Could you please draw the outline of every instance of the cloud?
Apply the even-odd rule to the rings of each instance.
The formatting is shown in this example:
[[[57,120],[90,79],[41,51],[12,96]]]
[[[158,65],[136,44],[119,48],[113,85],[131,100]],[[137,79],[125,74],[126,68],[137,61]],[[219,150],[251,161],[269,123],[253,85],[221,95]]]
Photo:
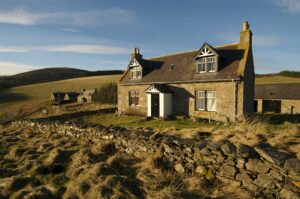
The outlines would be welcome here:
[[[0,46],[0,53],[23,53],[28,52],[28,49],[27,49],[23,47],[10,47]]]
[[[91,54],[128,54],[130,51],[130,49],[123,48],[119,47],[106,46],[102,45],[84,45],[80,44],[78,45],[66,45],[50,46],[45,48],[46,51],[59,52],[70,52],[74,53]]]
[[[32,25],[38,22],[39,17],[40,16],[31,14],[21,9],[14,9],[16,10],[8,11],[0,11],[0,23],[14,24],[27,25]]]
[[[108,46],[104,45],[78,44],[69,44],[67,45],[62,45],[42,46],[0,46],[0,53],[24,53],[34,51],[58,52],[81,53],[79,54],[102,54],[104,55],[127,54],[130,52],[130,49],[121,47]]]
[[[282,39],[276,36],[270,35],[253,35],[253,45],[256,46],[274,46],[278,45],[282,43]],[[239,37],[237,36],[233,36],[237,34],[229,33],[224,33],[226,34],[217,35],[218,38],[223,40],[227,42],[237,42],[239,41]]]
[[[59,30],[62,30],[60,31],[66,32],[70,32],[77,33],[82,32],[76,29],[68,28],[63,28]]]
[[[35,13],[22,9],[15,9],[13,10],[0,10],[0,23],[5,24],[31,25],[48,24],[71,25],[77,26],[88,25],[107,25],[126,24],[134,22],[136,20],[136,16],[130,11],[123,9],[115,9],[97,10],[86,12],[64,12],[42,13]]]
[[[277,6],[283,9],[288,12],[293,13],[300,13],[300,0],[272,0]]]
[[[0,61],[0,76],[12,75],[16,74],[33,70],[40,69],[41,67],[30,65],[19,63],[14,62],[10,62]]]

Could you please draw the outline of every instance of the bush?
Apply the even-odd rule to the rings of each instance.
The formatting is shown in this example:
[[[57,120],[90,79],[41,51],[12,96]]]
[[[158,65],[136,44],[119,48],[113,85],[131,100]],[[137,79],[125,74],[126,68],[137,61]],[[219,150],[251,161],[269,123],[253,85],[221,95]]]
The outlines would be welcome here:
[[[293,77],[298,78],[300,78],[300,72],[298,71],[281,71],[279,74],[283,76]]]
[[[109,83],[102,86],[102,87],[98,89],[98,91],[95,96],[95,100],[101,103],[106,104],[117,104],[117,84],[115,83]]]

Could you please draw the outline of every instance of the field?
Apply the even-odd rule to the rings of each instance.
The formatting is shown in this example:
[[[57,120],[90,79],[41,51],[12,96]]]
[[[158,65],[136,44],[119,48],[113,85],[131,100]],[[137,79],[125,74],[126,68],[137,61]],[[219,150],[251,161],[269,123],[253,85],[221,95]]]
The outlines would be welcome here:
[[[264,77],[256,78],[255,81],[256,84],[262,84],[279,83],[300,83],[300,78],[289,77],[283,76],[272,76],[270,77]]]
[[[99,76],[79,78],[51,82],[47,83],[43,83],[24,86],[16,87],[9,89],[1,90],[0,95],[0,122],[2,118],[12,118],[17,119],[24,116],[28,115],[40,110],[45,107],[48,103],[50,99],[50,95],[52,92],[63,91],[75,91],[79,92],[84,89],[89,89],[100,88],[103,84],[113,82],[117,82],[121,75],[109,75],[107,76]]]

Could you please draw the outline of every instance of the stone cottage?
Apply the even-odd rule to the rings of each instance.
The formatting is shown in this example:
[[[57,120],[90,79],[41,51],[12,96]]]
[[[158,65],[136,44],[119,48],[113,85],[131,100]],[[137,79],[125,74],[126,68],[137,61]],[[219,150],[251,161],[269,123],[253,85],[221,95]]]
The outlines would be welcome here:
[[[300,114],[300,83],[279,83],[277,84],[260,84],[255,86],[255,112],[270,113],[294,114]]]
[[[84,88],[82,93],[80,93],[80,95],[78,97],[78,102],[85,103],[90,103],[95,101],[97,92],[97,89],[85,90]]]
[[[81,93],[73,92],[69,92],[65,94],[64,99],[66,102],[77,102],[78,98],[78,97],[80,94]]]
[[[50,99],[51,104],[60,104],[65,102],[64,98],[66,94],[67,93],[59,92],[55,92],[51,94]]]
[[[135,114],[152,117],[167,117],[173,115],[182,115],[194,117],[207,118],[224,121],[225,120],[235,121],[236,119],[251,115],[253,113],[254,91],[254,67],[252,51],[252,34],[248,22],[244,22],[242,30],[240,33],[240,42],[214,47],[205,42],[201,48],[197,50],[167,55],[146,59],[141,54],[139,49],[136,47],[131,55],[131,59],[126,70],[119,81],[118,88],[118,114]]]

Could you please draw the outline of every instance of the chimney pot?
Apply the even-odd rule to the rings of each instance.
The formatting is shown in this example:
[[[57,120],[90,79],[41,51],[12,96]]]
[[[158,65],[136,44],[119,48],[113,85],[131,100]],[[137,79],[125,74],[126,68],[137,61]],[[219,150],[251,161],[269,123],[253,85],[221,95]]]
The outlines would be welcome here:
[[[249,30],[249,25],[248,21],[244,21],[243,24],[243,31]]]

